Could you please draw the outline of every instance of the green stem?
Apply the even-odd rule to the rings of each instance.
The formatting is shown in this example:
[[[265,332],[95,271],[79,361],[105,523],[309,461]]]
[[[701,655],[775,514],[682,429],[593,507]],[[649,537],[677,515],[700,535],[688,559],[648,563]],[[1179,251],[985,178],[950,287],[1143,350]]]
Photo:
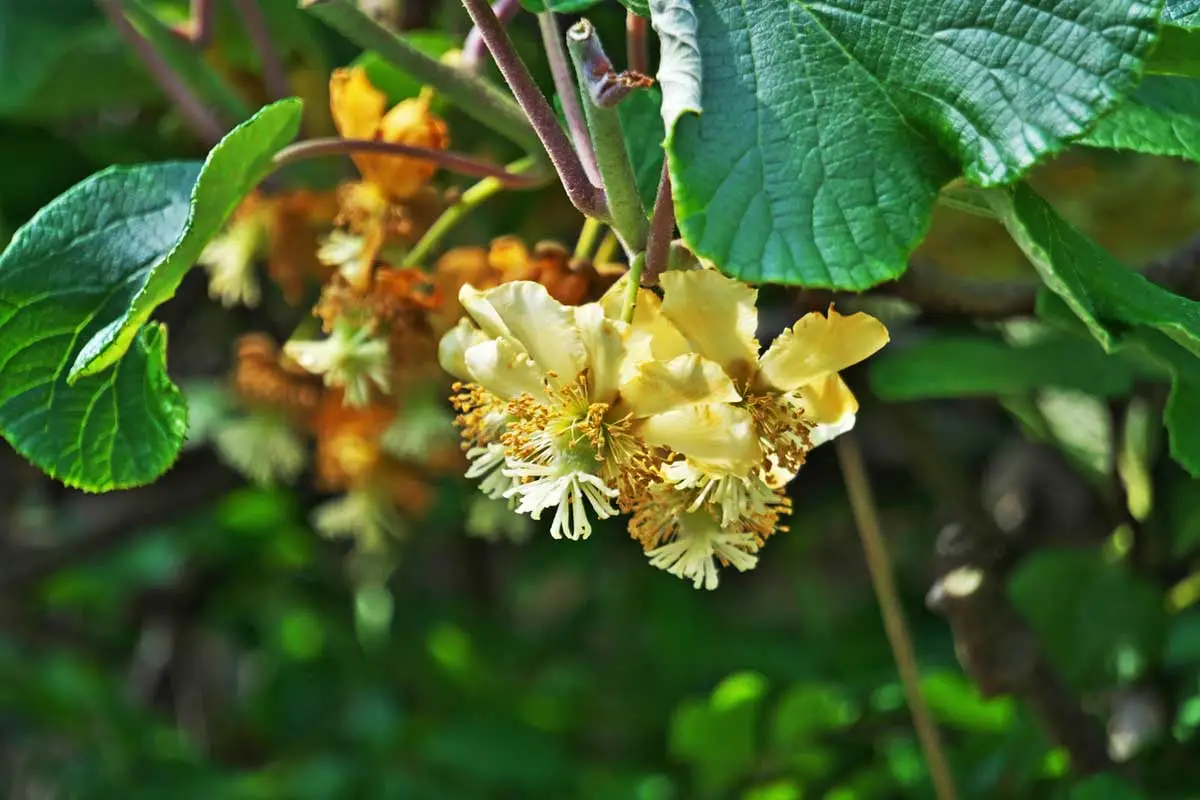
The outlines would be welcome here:
[[[466,190],[457,202],[446,209],[430,227],[404,258],[403,266],[420,266],[451,230],[474,209],[504,189],[506,185],[504,180],[494,176],[483,179]],[[542,173],[543,162],[530,156],[508,165],[509,174],[527,176],[531,179],[540,178],[542,186],[550,182],[550,175]]]
[[[609,211],[613,226],[631,255],[640,253],[645,249],[649,230],[646,216],[637,187],[635,174],[627,152],[619,114],[615,106],[599,104],[595,90],[599,84],[610,85],[615,74],[601,46],[593,26],[586,19],[569,28],[567,36],[569,50],[579,82],[587,121],[599,169],[609,201]]]
[[[520,108],[511,98],[485,80],[427,55],[383,27],[362,11],[350,0],[304,0],[302,6],[350,40],[364,49],[373,51],[423,83],[427,84],[456,104],[462,111],[521,147],[530,154],[538,154],[542,148],[539,140]]]
[[[619,244],[618,240],[613,230],[609,229],[602,240],[597,250],[593,259],[593,264],[609,264],[613,262],[613,258],[617,251]]]
[[[584,259],[589,258],[603,230],[604,226],[600,220],[591,217],[585,219],[573,255],[573,259]]]
[[[636,308],[637,297],[641,286],[641,278],[645,265],[646,260],[645,253],[643,252],[636,255],[625,277],[627,281],[623,299],[622,320],[628,323],[632,322]]]

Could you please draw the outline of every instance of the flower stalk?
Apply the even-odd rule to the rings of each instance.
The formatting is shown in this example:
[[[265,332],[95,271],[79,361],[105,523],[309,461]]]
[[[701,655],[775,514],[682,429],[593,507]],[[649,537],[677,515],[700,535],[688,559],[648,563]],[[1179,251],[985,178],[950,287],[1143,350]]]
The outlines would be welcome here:
[[[579,101],[575,84],[565,50],[556,15],[550,10],[538,14],[539,26],[557,94],[561,101],[571,138],[584,170],[593,185],[599,187],[603,185],[596,161],[596,157],[582,107]]]
[[[666,269],[670,256],[670,246],[676,224],[676,219],[668,164],[664,157],[664,163],[651,220],[646,251],[646,267],[641,279],[642,284],[647,286],[656,284],[662,272]]]
[[[427,55],[383,27],[357,7],[351,0],[305,0],[302,7],[364,49],[373,51],[451,100],[468,115],[532,153],[538,151],[538,140],[521,110],[509,97],[482,79]]]
[[[648,233],[646,215],[641,202],[632,165],[627,151],[616,104],[631,91],[649,84],[649,79],[629,73],[616,73],[604,52],[595,29],[587,20],[582,20],[568,30],[567,37],[568,49],[574,64],[583,100],[585,115],[596,155],[597,163],[609,201],[613,226],[630,254],[636,254],[645,249]]]
[[[561,126],[552,108],[535,83],[527,67],[522,61],[504,27],[485,0],[462,0],[464,5],[488,47],[491,54],[553,164],[571,202],[579,211],[587,216],[608,219],[606,192],[592,184],[571,141]]]

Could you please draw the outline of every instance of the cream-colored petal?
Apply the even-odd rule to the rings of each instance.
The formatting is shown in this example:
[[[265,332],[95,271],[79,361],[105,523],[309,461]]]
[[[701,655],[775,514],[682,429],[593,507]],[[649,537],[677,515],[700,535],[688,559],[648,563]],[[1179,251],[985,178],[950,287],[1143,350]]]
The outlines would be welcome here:
[[[801,388],[794,395],[803,410],[804,416],[814,424],[809,436],[813,446],[823,443],[853,428],[858,405],[856,398],[842,379],[836,374],[830,374]]]
[[[439,342],[438,355],[439,363],[445,371],[459,380],[464,381],[472,380],[465,361],[465,352],[472,346],[486,341],[487,337],[466,318],[461,318],[457,325],[446,333]]]
[[[827,316],[817,311],[807,314],[775,340],[760,360],[758,379],[762,384],[781,391],[791,391],[862,361],[882,348],[889,340],[888,331],[880,321],[869,315],[861,312],[846,316],[840,315],[831,307]]]
[[[479,327],[487,336],[495,338],[512,338],[512,334],[488,300],[488,294],[492,289],[482,291],[469,284],[463,284],[458,292],[459,303]]]
[[[587,352],[589,398],[594,402],[611,403],[617,395],[625,354],[625,340],[629,328],[625,323],[607,318],[602,307],[594,303],[574,307],[575,322]]]
[[[647,418],[638,429],[647,443],[667,447],[709,468],[745,477],[763,458],[753,420],[746,410],[724,404],[699,404],[673,409]]]
[[[544,373],[554,372],[560,382],[570,382],[586,367],[587,353],[571,307],[564,306],[552,298],[545,286],[531,281],[513,281],[484,292],[486,300],[516,342],[520,344]]]
[[[756,290],[713,270],[667,271],[660,278],[665,293],[661,312],[683,335],[700,355],[718,363],[736,380],[750,379],[758,356]]]
[[[467,349],[464,354],[464,363],[471,379],[496,396],[505,400],[528,393],[540,401],[545,401],[546,395],[542,372],[527,354],[514,348],[503,339],[488,339]]]
[[[721,366],[694,353],[689,353],[667,361],[651,361],[641,364],[631,379],[621,384],[621,400],[636,417],[644,417],[687,405],[715,403],[736,403],[742,399],[730,379]]]

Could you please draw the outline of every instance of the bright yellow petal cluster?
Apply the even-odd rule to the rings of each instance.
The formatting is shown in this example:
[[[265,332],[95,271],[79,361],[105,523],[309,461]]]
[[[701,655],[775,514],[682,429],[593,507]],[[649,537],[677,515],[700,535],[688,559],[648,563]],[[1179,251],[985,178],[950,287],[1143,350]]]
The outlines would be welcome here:
[[[443,367],[457,378],[455,402],[471,468],[467,476],[482,479],[481,487],[490,497],[505,498],[534,519],[553,509],[552,536],[579,539],[591,534],[591,519],[631,512],[630,530],[654,565],[711,590],[718,584],[717,562],[743,570],[756,566],[758,550],[790,507],[782,487],[794,477],[810,448],[852,427],[858,403],[837,373],[877,352],[889,339],[883,324],[866,314],[809,313],[759,355],[756,291],[713,270],[666,272],[662,277],[663,298],[642,288],[630,324],[618,319],[623,280],[598,302],[575,307],[561,305],[539,284],[520,280],[481,292],[465,285],[459,299],[468,316],[442,339],[439,354]]]

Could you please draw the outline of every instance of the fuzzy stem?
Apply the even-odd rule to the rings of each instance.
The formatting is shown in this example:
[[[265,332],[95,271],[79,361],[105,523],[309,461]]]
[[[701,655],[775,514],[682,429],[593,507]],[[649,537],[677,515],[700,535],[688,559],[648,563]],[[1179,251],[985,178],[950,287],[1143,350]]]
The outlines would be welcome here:
[[[149,40],[141,35],[125,16],[121,0],[94,0],[118,33],[134,51],[154,80],[179,111],[192,129],[207,145],[212,146],[219,142],[226,132],[224,125],[205,105],[200,98],[177,74]]]
[[[653,285],[657,283],[660,275],[666,267],[670,256],[670,244],[673,237],[676,224],[676,218],[671,186],[671,181],[667,163],[664,159],[663,167],[651,220],[646,251],[646,269],[641,281],[646,285]]]
[[[273,159],[275,168],[313,158],[357,152],[370,152],[428,160],[447,170],[472,177],[497,179],[501,188],[526,189],[544,185],[545,181],[534,175],[515,173],[492,163],[451,152],[377,140],[361,139],[345,139],[333,137],[298,142],[283,148]]]
[[[589,258],[604,228],[604,224],[600,221],[593,218],[586,218],[582,227],[573,255],[573,259],[585,259]]]
[[[860,448],[851,432],[836,439],[836,448],[853,514],[863,545],[867,563],[895,661],[938,800],[956,800],[957,793],[938,730],[921,692],[919,671],[911,638],[891,571],[891,566]]]
[[[464,41],[459,60],[459,67],[471,73],[478,72],[482,65],[484,57],[488,55],[487,47],[478,27],[473,25]],[[501,23],[506,25],[514,18],[521,8],[519,0],[497,0],[492,6],[493,12]]]
[[[626,17],[626,33],[627,69],[646,74],[649,70],[649,53],[647,29],[647,20],[633,11],[628,11]]]
[[[518,106],[500,90],[483,80],[425,54],[388,30],[364,13],[350,0],[306,0],[302,6],[363,49],[375,51],[382,57],[451,100],[465,113],[514,142],[530,153],[535,153],[540,149],[537,138]]]
[[[483,37],[497,65],[548,154],[572,204],[584,215],[606,219],[608,215],[604,191],[591,183],[569,138],[562,128],[552,108],[535,83],[527,67],[520,58],[507,33],[485,0],[461,0]]]
[[[262,72],[265,87],[273,100],[283,99],[291,95],[290,83],[285,64],[273,42],[271,32],[258,0],[233,0],[234,6],[243,23],[248,37],[257,54]]]
[[[595,83],[613,74],[612,66],[605,55],[593,26],[586,20],[581,20],[567,32],[568,47],[579,81],[588,126],[596,154],[597,162],[609,201],[613,227],[632,256],[645,249],[648,232],[647,220],[637,188],[635,175],[626,148],[618,110],[614,107],[599,104],[592,90]]]
[[[505,188],[504,182],[496,176],[486,178],[467,189],[458,201],[444,211],[406,255],[403,266],[420,266],[448,233],[475,208]],[[541,161],[530,157],[510,164],[507,171],[511,175],[527,176],[527,188],[548,183],[550,178],[540,170]]]
[[[189,17],[188,22],[175,28],[176,32],[191,44],[203,48],[207,46],[211,38],[215,16],[215,2],[211,0],[191,0],[189,8]]]
[[[584,170],[593,185],[599,187],[603,185],[583,110],[579,100],[564,46],[562,34],[553,11],[538,13],[539,26],[557,94],[561,100],[571,138]]]

